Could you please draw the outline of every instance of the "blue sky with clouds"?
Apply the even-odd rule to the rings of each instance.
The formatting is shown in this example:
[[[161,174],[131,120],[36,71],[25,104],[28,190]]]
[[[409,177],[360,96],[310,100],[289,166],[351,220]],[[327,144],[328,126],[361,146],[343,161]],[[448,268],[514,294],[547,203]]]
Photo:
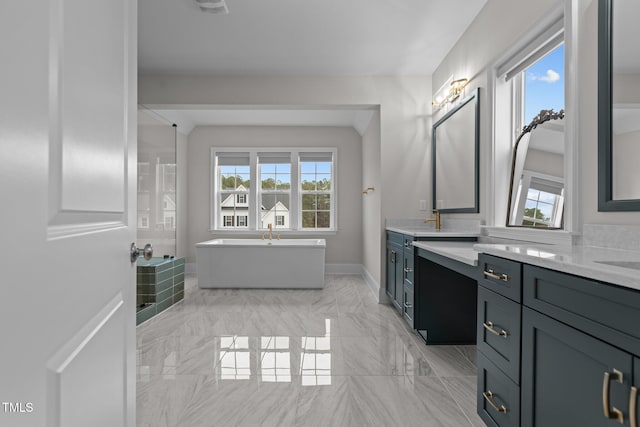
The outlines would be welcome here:
[[[525,71],[525,90],[524,125],[528,124],[538,114],[541,109],[551,109],[558,111],[564,108],[564,89],[565,81],[564,58],[564,43],[556,48]]]

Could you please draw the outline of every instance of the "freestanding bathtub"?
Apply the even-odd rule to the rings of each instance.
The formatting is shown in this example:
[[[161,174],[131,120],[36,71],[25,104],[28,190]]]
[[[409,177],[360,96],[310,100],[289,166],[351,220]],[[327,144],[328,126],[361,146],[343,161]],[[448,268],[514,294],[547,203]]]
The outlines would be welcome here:
[[[272,240],[250,239],[229,239],[221,238],[196,244],[196,268],[199,288],[324,288],[325,252],[326,244],[325,239],[294,239]]]

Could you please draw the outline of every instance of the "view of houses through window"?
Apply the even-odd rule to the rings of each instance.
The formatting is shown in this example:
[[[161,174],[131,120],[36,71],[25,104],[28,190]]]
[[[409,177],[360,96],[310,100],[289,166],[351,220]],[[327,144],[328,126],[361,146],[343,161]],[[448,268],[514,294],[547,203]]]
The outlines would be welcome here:
[[[251,229],[266,230],[270,224],[276,230],[329,230],[335,227],[334,211],[335,187],[335,148],[324,151],[310,152],[301,151],[281,152],[270,151],[238,152],[215,151],[213,157],[215,162],[214,185],[215,192],[214,223],[218,229]],[[251,181],[251,177],[256,177],[258,184],[254,186]]]

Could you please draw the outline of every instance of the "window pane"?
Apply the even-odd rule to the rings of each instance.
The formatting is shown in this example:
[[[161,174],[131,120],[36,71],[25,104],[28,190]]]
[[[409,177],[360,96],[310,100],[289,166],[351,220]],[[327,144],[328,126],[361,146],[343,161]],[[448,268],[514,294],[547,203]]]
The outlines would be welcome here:
[[[262,174],[266,174],[268,173],[272,174],[276,172],[276,164],[263,163],[260,167],[260,170]]]
[[[261,176],[262,189],[265,190],[273,190],[276,188],[275,183],[276,176],[275,173],[271,174],[267,174],[263,173]]]
[[[316,208],[316,197],[318,196],[311,194],[303,194],[302,197],[302,209],[305,210],[315,210]]]
[[[541,203],[555,204],[556,200],[556,195],[542,191],[540,193],[539,199]]]
[[[276,189],[279,190],[290,190],[291,188],[291,177],[290,173],[284,173],[280,174],[279,172],[276,177]]]
[[[302,212],[302,227],[305,228],[316,228],[316,213],[314,212]]]
[[[524,125],[528,124],[539,113],[541,109],[552,109],[559,111],[564,108],[564,86],[565,82],[564,61],[564,45],[563,43],[524,71],[525,75],[524,102]]]
[[[319,190],[326,191],[331,189],[331,175],[329,174],[318,174],[317,177],[317,189]]]
[[[303,190],[312,191],[316,190],[315,174],[302,174],[301,177],[301,185]]]
[[[303,174],[315,174],[316,170],[316,163],[314,162],[300,162],[300,167],[302,175]]]
[[[322,210],[329,210],[331,205],[330,200],[331,195],[322,194],[317,196],[317,209]]]
[[[551,205],[544,203],[539,203],[538,206],[538,210],[540,213],[544,221],[550,221],[553,213],[553,205]]]
[[[326,211],[321,211],[317,212],[317,228],[330,228],[330,212]]]
[[[290,224],[290,195],[286,194],[263,194],[261,197],[261,205],[260,228],[265,229],[270,223],[276,228],[289,228]],[[276,217],[282,217],[279,219]]]

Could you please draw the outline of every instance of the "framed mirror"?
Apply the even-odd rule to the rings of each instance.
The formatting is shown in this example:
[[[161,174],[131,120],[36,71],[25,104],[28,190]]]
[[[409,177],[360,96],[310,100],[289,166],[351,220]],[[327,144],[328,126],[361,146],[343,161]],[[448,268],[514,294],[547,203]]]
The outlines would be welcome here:
[[[508,202],[507,227],[527,227],[553,229],[563,229],[564,197],[564,120],[564,109],[557,113],[552,110],[541,110],[523,130],[516,140],[512,157],[510,184]]]
[[[435,123],[432,130],[432,147],[433,195],[432,206],[442,213],[479,213],[479,88],[473,94],[465,98],[456,106]]]
[[[640,157],[640,46],[637,42],[637,19],[640,15],[640,1],[599,0],[598,29],[598,201],[598,211],[640,211],[640,169],[637,161]]]

